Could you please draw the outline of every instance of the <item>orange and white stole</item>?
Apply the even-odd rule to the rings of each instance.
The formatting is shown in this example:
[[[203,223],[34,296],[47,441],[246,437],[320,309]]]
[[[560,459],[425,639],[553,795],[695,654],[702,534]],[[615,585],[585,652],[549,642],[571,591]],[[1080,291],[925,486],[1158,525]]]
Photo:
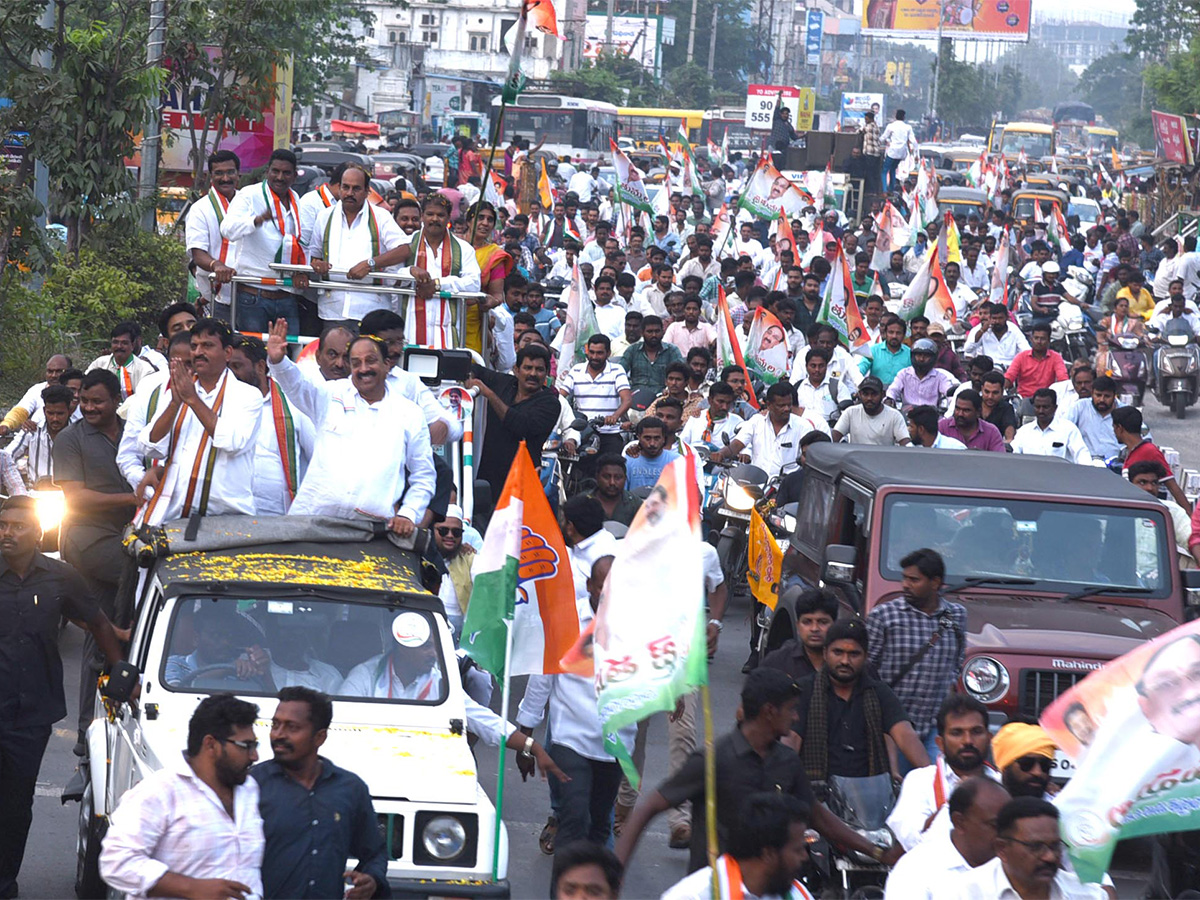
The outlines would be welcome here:
[[[227,212],[229,203],[215,188],[210,188],[208,196],[209,201],[212,206],[217,222],[218,234],[220,234],[220,227]],[[222,264],[226,264],[230,246],[230,241],[221,235],[219,249],[216,259]],[[213,283],[211,291],[214,301],[219,295],[221,286]]]
[[[449,301],[439,297],[432,297],[425,301],[414,301],[414,309],[416,325],[416,343],[439,349],[453,347],[452,320]],[[453,237],[448,229],[438,250],[441,256],[440,263],[441,278],[451,277],[453,264]],[[429,256],[435,252],[426,239],[422,228],[414,242],[417,248],[415,264],[426,271],[430,271],[428,263]],[[437,314],[433,323],[434,333],[429,333],[428,304],[437,303]]]
[[[740,867],[735,859],[727,853],[717,858],[715,872],[718,896],[723,900],[744,900],[744,887],[741,875]],[[798,881],[794,880],[789,889],[788,895],[789,900],[813,900],[812,894]]]
[[[305,263],[306,257],[300,243],[299,222],[299,212],[295,194],[289,190],[287,210],[276,193],[268,189],[264,181],[261,186],[268,213],[276,225],[281,235],[281,242],[274,259],[275,263],[287,263],[300,266]],[[290,232],[288,228],[287,211],[290,211],[296,227]],[[263,279],[264,283],[277,284],[278,279]]]

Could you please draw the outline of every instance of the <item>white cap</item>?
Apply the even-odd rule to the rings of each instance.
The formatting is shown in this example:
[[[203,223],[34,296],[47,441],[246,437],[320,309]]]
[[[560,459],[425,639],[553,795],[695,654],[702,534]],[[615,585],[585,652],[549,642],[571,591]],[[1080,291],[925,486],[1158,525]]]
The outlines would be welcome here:
[[[1053,261],[1048,261],[1042,265],[1042,272],[1058,273],[1061,271],[1058,263]]]
[[[445,518],[450,519],[457,519],[461,521],[464,521],[463,511],[459,505],[455,504],[449,504],[445,514]]]

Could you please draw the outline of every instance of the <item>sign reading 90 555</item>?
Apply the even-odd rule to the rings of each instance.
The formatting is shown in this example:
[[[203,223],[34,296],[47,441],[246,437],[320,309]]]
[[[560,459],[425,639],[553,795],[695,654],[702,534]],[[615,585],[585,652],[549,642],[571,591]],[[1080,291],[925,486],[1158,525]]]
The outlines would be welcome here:
[[[792,123],[796,123],[800,102],[800,90],[795,87],[779,85],[761,85],[751,84],[748,88],[746,111],[746,127],[755,130],[770,130],[776,105],[781,95],[783,105],[790,110]]]

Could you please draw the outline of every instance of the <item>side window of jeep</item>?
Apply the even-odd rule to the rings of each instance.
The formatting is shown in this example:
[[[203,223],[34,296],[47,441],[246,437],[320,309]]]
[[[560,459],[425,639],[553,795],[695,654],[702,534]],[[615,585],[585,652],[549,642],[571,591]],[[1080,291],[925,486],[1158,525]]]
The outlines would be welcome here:
[[[810,469],[806,475],[802,488],[798,506],[796,540],[807,549],[811,558],[820,559],[824,548],[828,542],[830,518],[834,512],[833,505],[835,490],[833,483]]]

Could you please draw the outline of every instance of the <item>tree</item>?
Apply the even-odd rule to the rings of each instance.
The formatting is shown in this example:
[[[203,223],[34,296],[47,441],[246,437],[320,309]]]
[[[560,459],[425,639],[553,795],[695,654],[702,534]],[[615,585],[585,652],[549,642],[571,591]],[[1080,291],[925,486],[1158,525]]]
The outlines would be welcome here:
[[[665,78],[665,87],[680,107],[692,109],[708,109],[711,105],[713,90],[712,80],[701,66],[691,62],[667,71]]]
[[[712,32],[713,6],[717,5],[717,42],[711,75],[713,90],[732,93],[744,99],[750,73],[761,71],[769,62],[769,49],[759,40],[755,29],[750,26],[751,0],[698,0],[693,63],[707,70]],[[688,32],[690,28],[690,4],[673,4],[677,21],[675,43],[662,47],[662,70],[669,80],[671,72],[687,64]]]
[[[1200,29],[1200,0],[1136,0],[1136,10],[1131,20],[1131,29],[1125,39],[1131,53],[1144,57],[1147,61],[1162,63],[1170,56],[1180,52]]]
[[[1099,116],[1127,137],[1133,136],[1140,141],[1149,137],[1148,129],[1149,121],[1148,110],[1154,96],[1143,91],[1146,66],[1141,58],[1131,53],[1113,52],[1097,58],[1082,74],[1080,80],[1082,99],[1091,104]]]

